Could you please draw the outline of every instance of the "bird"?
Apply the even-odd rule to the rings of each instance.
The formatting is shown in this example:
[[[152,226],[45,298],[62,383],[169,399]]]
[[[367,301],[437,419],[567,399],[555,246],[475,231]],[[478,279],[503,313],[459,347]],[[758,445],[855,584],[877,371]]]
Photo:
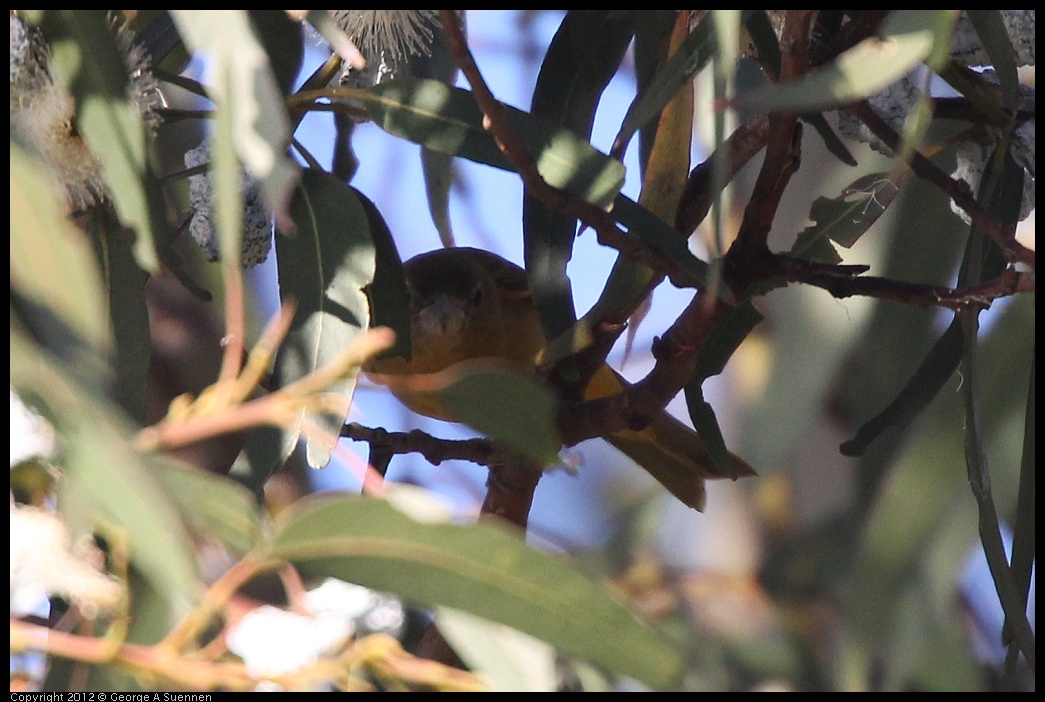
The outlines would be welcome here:
[[[410,358],[387,356],[372,360],[364,369],[375,382],[385,386],[405,405],[418,414],[446,421],[458,421],[440,401],[436,393],[421,390],[425,384],[410,381],[416,377],[438,373],[461,363],[492,360],[527,374],[537,375],[537,361],[546,344],[524,269],[492,252],[472,247],[449,247],[422,253],[404,262],[403,271],[410,298]],[[677,498],[689,506],[702,512],[706,501],[704,479],[757,475],[743,459],[731,454],[729,471],[716,466],[707,445],[698,433],[662,410],[641,430],[628,429],[602,437],[644,469]],[[606,365],[598,369],[585,391],[585,400],[619,393],[624,387],[622,377]]]

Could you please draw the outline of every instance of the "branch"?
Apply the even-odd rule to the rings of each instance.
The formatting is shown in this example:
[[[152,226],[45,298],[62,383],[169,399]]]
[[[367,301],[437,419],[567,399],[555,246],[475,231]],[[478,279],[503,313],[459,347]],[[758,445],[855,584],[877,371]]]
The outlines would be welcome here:
[[[496,460],[497,450],[490,440],[481,438],[458,440],[442,439],[416,429],[409,432],[389,432],[381,428],[369,428],[354,422],[343,425],[339,436],[368,443],[373,451],[375,447],[395,455],[411,453],[420,453],[431,465],[438,465],[447,460],[463,460],[487,466]]]
[[[990,305],[995,299],[1035,290],[1035,274],[1028,272],[1019,272],[1011,268],[1007,269],[998,277],[970,287],[955,289],[939,286],[914,283],[872,276],[861,276],[868,266],[842,266],[818,263],[778,254],[772,254],[747,263],[747,272],[760,282],[772,284],[776,281],[807,284],[822,288],[837,298],[861,296],[892,300],[921,307],[942,307],[957,311]]]

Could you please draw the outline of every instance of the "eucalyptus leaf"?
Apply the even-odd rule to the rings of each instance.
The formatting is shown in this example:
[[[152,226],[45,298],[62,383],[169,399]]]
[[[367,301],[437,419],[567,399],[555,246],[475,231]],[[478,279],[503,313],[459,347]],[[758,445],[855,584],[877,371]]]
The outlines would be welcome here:
[[[165,205],[159,182],[150,165],[146,124],[138,108],[129,100],[127,58],[120,49],[106,12],[97,10],[62,10],[45,12],[42,26],[53,52],[52,69],[58,83],[65,86],[76,100],[76,131],[102,166],[108,193],[121,220],[136,231],[135,256],[142,268],[151,272],[158,268],[157,244],[167,241],[172,234],[165,221]]]
[[[556,462],[561,443],[555,430],[556,400],[551,390],[540,384],[532,377],[507,369],[488,366],[467,369],[436,391],[454,417],[486,435],[543,464]]]
[[[563,128],[580,140],[590,140],[596,111],[606,86],[618,69],[634,33],[633,11],[571,10],[566,13],[544,56],[534,89],[531,105],[531,115],[555,127]],[[523,200],[524,261],[532,297],[546,339],[558,338],[577,321],[571,282],[567,274],[567,266],[572,256],[577,227],[576,218],[548,206],[526,188]]]
[[[151,473],[180,514],[183,521],[195,535],[214,538],[233,554],[245,554],[257,545],[262,533],[254,495],[242,486],[226,478],[208,473],[200,469],[165,456],[147,457],[145,462]]]
[[[64,197],[41,163],[12,141],[10,149],[10,269],[12,289],[44,307],[98,351],[106,353],[112,348],[105,297],[100,273],[88,244],[66,219]]]
[[[146,420],[146,397],[151,349],[151,340],[145,286],[148,276],[138,265],[133,255],[132,234],[107,216],[107,210],[99,209],[93,212],[87,228],[103,273],[115,346],[113,369],[115,382],[113,392],[116,400],[132,419],[141,424]]]
[[[840,257],[826,241],[830,240],[849,249],[881,217],[897,195],[909,171],[908,170],[872,173],[861,177],[849,185],[835,198],[818,197],[812,204],[809,217],[815,223],[798,234],[790,253],[795,256],[832,263],[840,262]]]
[[[810,71],[799,78],[784,84],[772,84],[738,96],[734,102],[737,109],[764,112],[780,111],[799,112],[827,109],[865,98],[890,85],[928,57],[933,49],[941,14],[947,15],[953,11],[897,10],[890,13],[883,24],[879,35],[865,39],[830,62]]]
[[[273,379],[277,387],[284,387],[336,359],[370,323],[369,305],[364,289],[375,279],[375,253],[367,212],[352,188],[323,172],[305,170],[289,211],[296,228],[292,234],[277,236],[276,243],[278,275],[281,300],[296,300],[297,310],[291,328],[277,355]],[[335,413],[328,405],[323,413],[305,412],[302,416],[316,422],[330,433],[329,440],[308,444],[308,463],[314,467],[325,466],[347,415],[358,376],[354,374],[334,383],[327,391],[338,397],[339,407]],[[295,442],[284,441],[280,464],[289,454]]]
[[[692,77],[704,67],[712,56],[714,45],[714,34],[710,21],[702,21],[657,74],[645,92],[637,97],[629,107],[619,132],[614,141],[613,153],[623,153],[627,144],[636,131],[651,121],[684,85],[688,84]]]
[[[291,137],[290,122],[281,92],[265,51],[245,10],[170,10],[171,15],[187,46],[194,52],[208,57],[217,83],[211,87],[215,100],[228,103],[234,110],[234,135],[237,155],[250,175],[258,181],[266,203],[280,220],[298,177],[298,167],[285,153]]]
[[[450,606],[516,628],[576,656],[640,680],[658,689],[676,685],[682,664],[676,646],[629,611],[608,589],[577,571],[563,558],[531,549],[514,534],[490,524],[459,525],[416,522],[383,501],[358,496],[339,496],[305,500],[282,520],[268,550],[269,555],[290,561],[307,580],[331,576],[377,590],[394,593],[413,603]]]
[[[11,383],[23,398],[45,408],[62,439],[63,448],[59,461],[62,473],[58,506],[73,534],[120,527],[129,539],[131,562],[163,596],[166,614],[173,620],[183,615],[201,593],[193,548],[187,531],[160,484],[130,445],[133,428],[117,408],[75,380],[71,374],[12,327],[11,334]]]

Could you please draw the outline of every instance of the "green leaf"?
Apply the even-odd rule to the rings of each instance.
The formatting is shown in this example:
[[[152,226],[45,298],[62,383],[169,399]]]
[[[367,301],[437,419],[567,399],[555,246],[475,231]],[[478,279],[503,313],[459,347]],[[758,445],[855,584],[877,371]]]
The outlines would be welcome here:
[[[273,378],[278,388],[303,377],[337,358],[369,324],[369,305],[363,289],[373,281],[375,272],[375,249],[370,233],[367,213],[353,189],[323,172],[306,170],[289,209],[296,231],[276,238],[277,265],[281,300],[296,300],[298,306],[291,329],[277,356]],[[354,375],[342,379],[326,390],[340,397],[339,411],[306,415],[332,433],[334,441],[321,444],[309,442],[308,461],[313,468],[325,465],[348,412],[357,379]],[[281,463],[294,447],[285,443]]]
[[[676,684],[682,668],[678,650],[670,641],[637,618],[609,590],[578,572],[563,558],[531,549],[517,536],[491,524],[417,523],[383,501],[353,495],[306,500],[280,526],[269,549],[272,556],[288,560],[308,579],[332,576],[381,591],[392,592],[411,602],[452,607],[502,623],[543,640],[571,654],[663,689]]]
[[[834,249],[826,242],[831,240],[849,249],[877,221],[893,201],[909,171],[904,170],[887,173],[881,172],[868,174],[859,178],[846,187],[837,198],[818,197],[813,203],[809,217],[815,223],[798,234],[790,253],[794,256],[836,264],[842,260]]]
[[[145,286],[148,276],[138,265],[133,255],[132,234],[108,216],[108,210],[97,208],[91,214],[87,227],[97,258],[101,261],[105,287],[108,294],[108,308],[115,345],[113,394],[116,400],[128,415],[141,425],[146,421],[146,396],[151,350],[151,340]]]
[[[62,439],[63,448],[60,461],[63,478],[60,484],[59,507],[73,534],[98,528],[122,527],[129,539],[131,561],[163,596],[167,614],[173,618],[182,616],[200,593],[194,552],[187,532],[163,487],[155,478],[129,443],[133,430],[118,408],[90,392],[47,354],[36,347],[16,328],[11,328],[11,383],[24,399],[44,408]]]
[[[159,182],[149,165],[146,125],[138,109],[128,98],[128,68],[126,59],[118,46],[106,12],[98,10],[63,10],[46,12],[42,26],[53,52],[52,68],[58,83],[66,87],[76,100],[76,130],[101,164],[110,197],[121,220],[136,231],[135,256],[142,268],[151,272],[157,270],[159,263],[155,248],[157,243],[169,239],[170,231],[165,221],[165,205]]]
[[[87,242],[67,221],[63,195],[54,181],[47,177],[45,167],[12,141],[10,151],[10,271],[12,288],[28,299],[43,306],[99,352],[107,353],[112,346],[104,294],[99,272]]]
[[[287,96],[292,91],[303,63],[304,41],[302,24],[291,19],[287,12],[282,10],[271,9],[269,10],[249,10],[249,19],[259,42],[267,55],[274,76],[282,94]]]
[[[482,676],[495,692],[555,692],[558,681],[556,650],[548,644],[509,627],[457,610],[445,607],[437,607],[435,623],[439,632],[472,671]]]
[[[531,114],[552,126],[565,129],[576,138],[586,142],[590,139],[596,110],[607,85],[618,69],[634,32],[633,11],[567,11],[549,46],[537,78],[531,105]],[[527,189],[524,193],[522,218],[524,245],[524,260],[532,296],[546,339],[558,338],[577,321],[571,282],[567,274],[577,228],[576,218],[549,208]],[[600,204],[604,209],[609,202]]]
[[[258,545],[261,531],[254,495],[242,486],[226,478],[208,473],[193,466],[165,456],[151,456],[145,461],[152,475],[162,487],[181,516],[182,520],[194,534],[215,538],[233,554],[245,554]]]
[[[953,11],[897,10],[890,13],[877,36],[868,38],[841,54],[834,60],[785,84],[772,84],[738,96],[734,105],[737,109],[761,112],[781,111],[802,112],[831,108],[868,97],[896,81],[931,54],[941,16]]]
[[[488,365],[477,366],[464,370],[436,392],[454,417],[486,435],[543,464],[556,462],[561,443],[555,429],[556,400],[552,391],[530,376],[511,370]]]
[[[1016,106],[1019,98],[1019,81],[1014,51],[1005,25],[999,10],[966,10],[966,14],[975,28],[1000,82],[1002,90],[1002,106],[1009,111]]]
[[[249,174],[258,181],[266,203],[280,220],[298,176],[299,168],[285,152],[292,136],[284,100],[264,49],[259,43],[247,12],[243,10],[170,10],[171,15],[181,35],[192,51],[207,57],[218,82],[210,88],[216,101],[229,103],[234,109],[234,134],[237,154]]]
[[[451,87],[437,81],[408,78],[401,78],[377,85],[358,96],[375,122],[386,131],[432,149],[503,169],[512,170],[510,163],[498,148],[492,136],[482,125],[482,114],[469,91]],[[552,127],[520,110],[505,106],[512,126],[530,152],[542,177],[551,185],[568,190],[601,207],[608,207],[624,182],[624,168],[620,163],[606,156],[565,130]]]

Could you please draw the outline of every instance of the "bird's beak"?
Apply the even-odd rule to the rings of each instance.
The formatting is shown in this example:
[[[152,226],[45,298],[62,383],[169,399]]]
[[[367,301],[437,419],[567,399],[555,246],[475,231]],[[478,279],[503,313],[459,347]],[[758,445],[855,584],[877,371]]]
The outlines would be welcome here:
[[[422,334],[432,336],[453,336],[460,333],[464,326],[465,320],[465,312],[457,302],[448,295],[440,294],[431,302],[417,312],[415,320],[416,330]]]

